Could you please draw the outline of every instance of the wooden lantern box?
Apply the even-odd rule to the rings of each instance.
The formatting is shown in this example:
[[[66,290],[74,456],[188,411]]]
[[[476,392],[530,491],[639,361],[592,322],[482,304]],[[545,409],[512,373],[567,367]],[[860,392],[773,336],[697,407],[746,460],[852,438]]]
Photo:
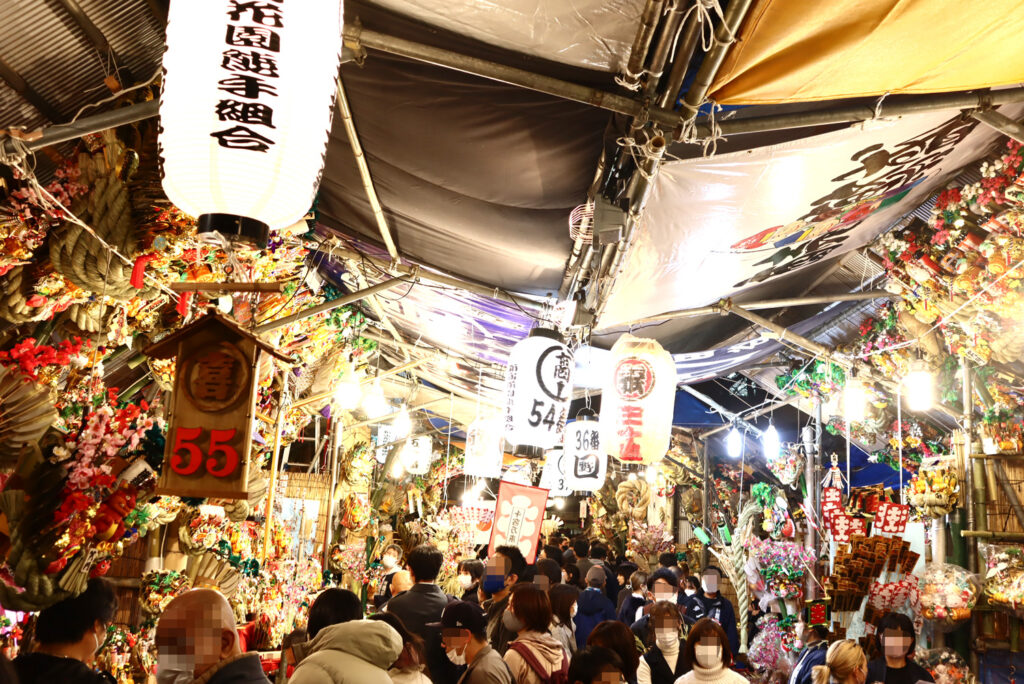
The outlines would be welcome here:
[[[155,343],[144,351],[148,356],[159,359],[176,358],[174,384],[170,407],[170,417],[164,461],[157,493],[187,497],[238,499],[247,497],[249,456],[254,422],[259,365],[262,354],[269,354],[287,363],[292,360],[232,320],[216,313],[210,313]]]

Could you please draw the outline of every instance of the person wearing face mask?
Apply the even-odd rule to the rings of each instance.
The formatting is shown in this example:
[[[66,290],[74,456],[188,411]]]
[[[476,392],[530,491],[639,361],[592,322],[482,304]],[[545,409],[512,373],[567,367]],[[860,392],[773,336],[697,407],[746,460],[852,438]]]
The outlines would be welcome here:
[[[437,626],[441,631],[446,656],[454,665],[467,668],[456,684],[514,684],[511,672],[502,658],[488,643],[486,632],[487,620],[479,606],[467,602],[457,601],[449,604],[445,609]]]
[[[812,673],[814,668],[825,663],[825,658],[828,645],[827,640],[829,632],[827,627],[820,625],[805,627],[803,634],[804,648],[800,653],[789,679],[789,684],[812,684]]]
[[[732,651],[723,628],[711,618],[702,618],[692,626],[683,649],[683,659],[689,671],[677,679],[675,684],[747,684],[747,679],[730,669],[733,661]]]
[[[510,670],[516,684],[550,684],[552,680],[563,681],[568,670],[569,658],[559,642],[548,633],[552,618],[551,606],[547,594],[532,584],[519,584],[513,591],[503,618],[506,627],[517,634],[516,639],[510,643],[504,659]]]
[[[684,584],[684,596],[689,597],[695,595],[700,591],[700,579],[693,575],[689,575]]]
[[[96,654],[106,639],[106,628],[112,623],[118,604],[114,589],[105,579],[90,579],[83,593],[50,606],[39,613],[35,630],[36,647],[33,652],[20,654],[12,663],[22,684],[54,684],[58,682],[72,684],[113,684],[115,680],[109,673],[93,670],[92,665]]]
[[[596,565],[591,567],[586,576],[587,587],[580,596],[577,602],[578,610],[574,619],[577,644],[580,648],[585,645],[592,630],[600,623],[607,620],[615,620],[615,614],[614,605],[605,594],[606,573],[603,567]]]
[[[635,620],[630,627],[641,643],[649,643],[651,638],[649,625],[650,613],[655,603],[665,601],[676,605],[682,617],[682,596],[679,592],[679,580],[675,573],[669,568],[660,568],[649,575],[647,580],[648,596],[648,603],[636,611]]]
[[[649,650],[642,658],[638,668],[637,679],[638,684],[672,684],[685,673],[685,662],[680,656],[680,633],[682,621],[676,605],[666,602],[659,602],[651,609],[651,621],[654,626],[652,641],[648,643]]]
[[[887,613],[879,623],[876,636],[882,657],[872,661],[868,666],[867,681],[871,683],[890,684],[915,684],[919,681],[934,682],[932,676],[921,666],[912,660],[916,647],[916,636],[913,623],[906,615],[895,613]]]
[[[738,652],[739,646],[739,638],[734,608],[731,602],[720,594],[719,589],[722,574],[719,568],[710,565],[701,570],[701,591],[688,598],[683,607],[685,623],[691,624],[705,617],[710,618],[719,624],[724,630],[728,638],[728,644],[732,652]]]
[[[479,604],[478,590],[484,573],[484,563],[476,559],[468,559],[460,562],[458,566],[458,579],[462,593],[461,600]]]
[[[834,642],[827,650],[825,664],[813,668],[813,684],[865,684],[867,676],[867,659],[861,647],[856,641],[848,639]]]
[[[233,611],[223,595],[211,589],[194,589],[175,597],[164,609],[156,628],[157,669],[156,680],[158,684],[269,684],[257,653],[243,653],[240,649]],[[294,684],[303,684],[302,680],[293,677]],[[379,684],[390,684],[384,680]]]
[[[562,646],[570,656],[577,650],[574,618],[578,611],[577,603],[580,593],[577,587],[567,584],[557,584],[548,591],[549,599],[552,609],[552,621],[549,632]]]
[[[401,636],[403,643],[403,650],[397,661],[395,661],[387,671],[393,684],[431,684],[431,680],[424,674],[425,654],[424,642],[421,638],[409,632],[398,617],[390,613],[377,613],[367,619],[381,621],[390,625]]]
[[[487,634],[492,647],[502,656],[506,653],[509,643],[516,638],[516,632],[504,626],[503,617],[508,605],[512,588],[517,584],[526,571],[526,562],[521,551],[515,546],[500,546],[495,549],[493,557],[488,559],[480,589],[491,597],[482,604],[488,618]]]
[[[381,563],[387,572],[382,580],[380,591],[373,597],[374,605],[378,608],[382,607],[393,596],[392,587],[392,581],[395,573],[401,569],[400,563],[403,555],[403,551],[401,547],[395,544],[390,544],[385,549],[381,557]]]

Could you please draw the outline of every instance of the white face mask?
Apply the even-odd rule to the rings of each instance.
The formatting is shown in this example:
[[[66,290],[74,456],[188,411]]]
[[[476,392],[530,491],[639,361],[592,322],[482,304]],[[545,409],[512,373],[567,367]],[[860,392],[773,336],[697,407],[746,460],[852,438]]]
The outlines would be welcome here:
[[[458,578],[459,583],[463,590],[468,590],[473,584],[473,579],[471,575],[465,574],[460,574]]]
[[[686,588],[684,591],[687,596],[692,596],[696,594],[697,593],[695,589]]]
[[[158,652],[158,668],[156,679],[158,684],[191,684],[195,679],[194,671],[195,667],[190,656],[171,653],[166,651]]]
[[[384,568],[389,570],[394,568],[397,564],[397,560],[394,556],[390,555],[384,555],[381,560],[381,562]]]
[[[673,629],[656,629],[656,643],[661,650],[678,650],[679,640],[678,632]]]
[[[705,669],[711,669],[716,667],[721,664],[721,649],[720,645],[708,646],[697,644],[694,649],[695,657],[698,665]]]
[[[446,651],[446,656],[453,664],[459,666],[467,664],[464,646],[461,653],[455,649],[450,649]]]
[[[563,572],[561,573],[562,583],[564,584],[568,584],[569,580],[567,573]]]
[[[654,601],[666,601],[674,604],[677,603],[677,599],[678,595],[675,591],[671,593],[654,593]]]
[[[159,671],[156,676],[157,684],[190,684],[196,679],[191,671],[164,669]]]
[[[705,592],[709,594],[717,593],[719,580],[716,575],[707,575],[702,578],[702,586]]]

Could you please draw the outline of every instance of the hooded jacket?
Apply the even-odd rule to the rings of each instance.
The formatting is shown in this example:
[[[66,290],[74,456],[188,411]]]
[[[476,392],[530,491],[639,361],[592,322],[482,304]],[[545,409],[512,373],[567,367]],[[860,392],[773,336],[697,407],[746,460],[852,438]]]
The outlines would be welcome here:
[[[540,665],[545,668],[545,673],[549,675],[562,669],[563,661],[568,658],[561,644],[551,634],[528,631],[520,635],[514,643],[523,644],[528,647]],[[511,647],[504,656],[505,663],[509,666],[515,684],[543,684],[543,681],[526,660]]]
[[[392,684],[387,669],[397,661],[403,650],[403,639],[393,627],[381,621],[359,620],[330,626],[321,630],[309,644],[305,655],[296,668],[289,684]]]
[[[600,588],[588,588],[581,593],[577,601],[577,613],[574,619],[576,626],[576,640],[578,648],[584,647],[590,634],[597,625],[603,621],[616,619],[614,604],[607,597]]]

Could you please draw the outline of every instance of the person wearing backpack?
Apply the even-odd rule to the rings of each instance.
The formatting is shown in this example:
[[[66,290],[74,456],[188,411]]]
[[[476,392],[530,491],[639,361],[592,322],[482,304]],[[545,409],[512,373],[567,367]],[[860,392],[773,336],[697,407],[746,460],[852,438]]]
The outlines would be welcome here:
[[[517,684],[567,684],[569,659],[560,643],[547,632],[553,618],[549,599],[546,593],[533,584],[521,584],[514,588],[502,619],[506,628],[518,635],[510,644],[504,658]]]

